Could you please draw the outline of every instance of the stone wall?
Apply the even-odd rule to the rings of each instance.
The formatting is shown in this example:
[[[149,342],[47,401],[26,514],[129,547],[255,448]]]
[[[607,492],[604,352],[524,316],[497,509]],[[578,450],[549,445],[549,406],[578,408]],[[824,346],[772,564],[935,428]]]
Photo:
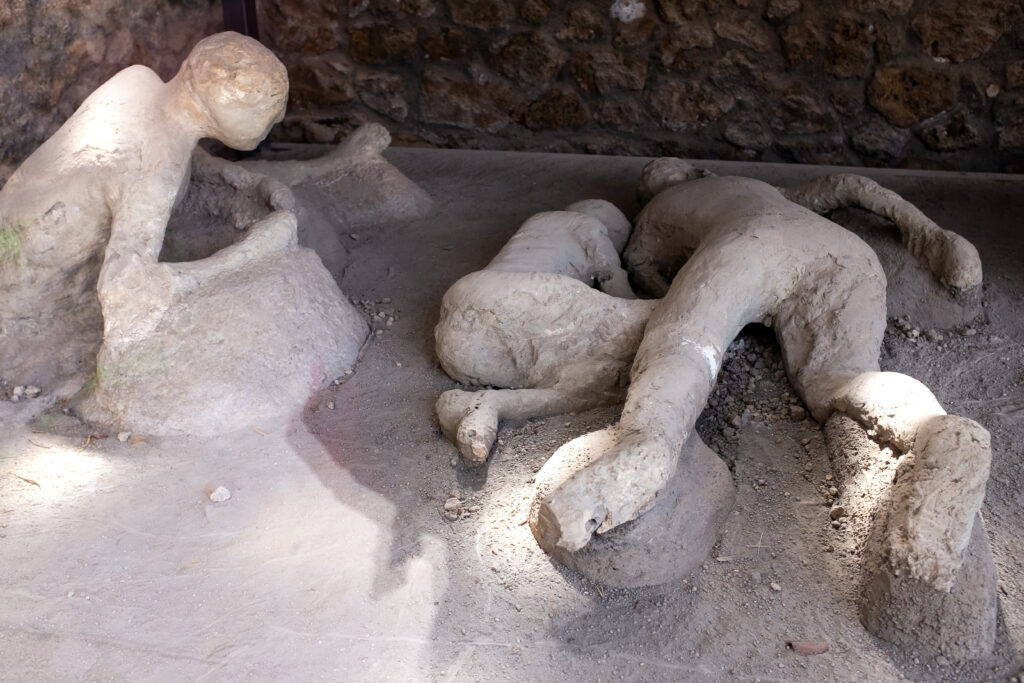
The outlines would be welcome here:
[[[281,140],[331,142],[368,120],[383,122],[400,142],[467,148],[512,149],[690,157],[1024,172],[1024,0],[846,0],[840,4],[803,0],[603,0],[599,2],[544,0],[258,0],[262,38],[287,63],[293,87],[288,118],[273,134]],[[63,122],[93,89],[124,66],[142,62],[168,79],[198,38],[221,29],[220,0],[0,0],[0,181]]]
[[[8,177],[14,168],[61,125],[91,92],[120,69],[139,62],[155,69],[165,80],[171,77],[193,44],[206,35],[222,29],[220,0],[161,0],[157,2],[133,2],[125,0],[0,0],[0,184]]]
[[[293,92],[288,119],[275,135],[280,139],[330,142],[367,119],[384,123],[400,141],[466,148],[515,149],[642,155],[672,154],[691,157],[996,171],[1024,171],[1024,11],[1019,0],[643,0],[566,1],[528,0],[259,0],[262,37],[288,64]]]

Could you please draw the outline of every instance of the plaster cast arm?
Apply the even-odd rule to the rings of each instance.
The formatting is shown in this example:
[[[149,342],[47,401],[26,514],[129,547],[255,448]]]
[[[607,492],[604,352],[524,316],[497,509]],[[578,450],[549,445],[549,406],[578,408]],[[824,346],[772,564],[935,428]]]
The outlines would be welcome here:
[[[821,214],[843,207],[858,207],[889,219],[900,230],[904,244],[913,256],[927,266],[943,284],[964,291],[977,287],[982,282],[982,269],[979,255],[975,247],[960,235],[941,228],[916,207],[896,193],[863,176],[852,174],[836,174],[825,176],[781,191],[787,199]]]
[[[209,257],[195,261],[179,263],[161,263],[173,278],[174,292],[181,294],[192,291],[204,281],[222,274],[235,271],[239,268],[274,253],[284,250],[297,244],[297,219],[292,211],[276,211],[251,226],[243,239],[218,251]]]
[[[259,160],[248,160],[241,162],[244,167],[275,178],[289,187],[305,182],[330,182],[330,176],[342,173],[347,169],[361,162],[379,159],[379,155],[390,145],[391,137],[386,128],[379,124],[369,123],[360,127],[324,156],[308,160],[267,161]]]
[[[158,185],[118,198],[111,202],[112,223],[110,235],[97,281],[97,292],[104,320],[104,341],[110,353],[114,353],[142,338],[156,327],[171,301],[173,294],[173,276],[167,264],[159,263],[157,258],[171,210],[171,202],[162,196]]]
[[[294,194],[285,185],[276,179],[254,173],[237,164],[211,155],[197,147],[192,158],[192,177],[198,180],[228,185],[233,191],[256,195],[267,208],[254,223],[250,214],[238,214],[231,217],[236,226],[246,230],[241,239],[206,258],[194,261],[164,264],[174,279],[175,292],[181,294],[192,291],[205,280],[233,271],[244,265],[297,244],[297,223]]]

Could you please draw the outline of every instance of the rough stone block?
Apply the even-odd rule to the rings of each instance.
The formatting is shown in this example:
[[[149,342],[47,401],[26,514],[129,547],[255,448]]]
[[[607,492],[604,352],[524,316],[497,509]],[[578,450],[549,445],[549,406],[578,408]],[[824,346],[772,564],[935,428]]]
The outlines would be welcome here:
[[[949,109],[956,103],[956,94],[953,76],[946,69],[908,65],[893,65],[877,69],[868,89],[869,103],[894,125],[905,128]]]

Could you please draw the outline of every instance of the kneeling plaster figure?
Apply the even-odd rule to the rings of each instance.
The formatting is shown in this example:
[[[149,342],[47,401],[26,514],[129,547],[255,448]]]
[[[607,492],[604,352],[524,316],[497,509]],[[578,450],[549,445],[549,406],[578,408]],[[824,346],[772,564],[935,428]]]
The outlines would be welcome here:
[[[626,257],[639,282],[656,291],[672,277],[663,301],[620,300],[520,267],[516,275],[500,280],[485,270],[458,281],[446,295],[436,335],[443,366],[455,379],[502,387],[475,392],[449,391],[438,402],[439,422],[470,462],[485,460],[500,418],[550,414],[607,403],[622,393],[625,366],[634,350],[631,383],[620,422],[571,476],[557,475],[558,486],[547,486],[530,521],[541,545],[560,557],[581,551],[596,530],[601,534],[632,520],[651,506],[676,469],[679,455],[714,384],[726,346],[746,324],[759,321],[775,329],[793,385],[820,422],[836,412],[848,414],[902,451],[913,451],[918,465],[907,474],[906,497],[895,501],[885,559],[896,575],[911,577],[943,595],[956,582],[983,497],[990,456],[987,432],[973,421],[946,414],[928,389],[906,375],[879,372],[878,355],[885,326],[885,279],[873,251],[856,236],[794,202],[822,211],[852,203],[893,218],[911,250],[945,283],[967,290],[980,284],[980,263],[972,244],[939,228],[906,202],[865,178],[835,175],[784,192],[747,178],[714,177],[679,160],[658,160],[645,167],[644,186],[653,199],[639,217]],[[542,292],[520,285],[542,280],[548,285]],[[611,354],[601,346],[609,338],[621,341]],[[584,382],[571,372],[584,367]]]
[[[96,361],[96,382],[80,409],[90,419],[153,433],[209,433],[239,427],[302,404],[311,388],[351,367],[368,326],[342,294],[314,253],[297,247],[294,197],[283,184],[216,159],[199,162],[196,175],[216,178],[251,199],[244,238],[207,258],[183,264],[158,261],[172,209],[188,191],[193,150],[201,137],[213,137],[236,149],[253,149],[283,115],[288,89],[286,70],[273,54],[254,40],[226,32],[199,42],[169,83],[142,65],[125,69],[94,92],[69,120],[15,172],[0,194],[0,373],[13,380],[46,383],[86,370],[98,339],[97,301],[102,311],[102,343]]]

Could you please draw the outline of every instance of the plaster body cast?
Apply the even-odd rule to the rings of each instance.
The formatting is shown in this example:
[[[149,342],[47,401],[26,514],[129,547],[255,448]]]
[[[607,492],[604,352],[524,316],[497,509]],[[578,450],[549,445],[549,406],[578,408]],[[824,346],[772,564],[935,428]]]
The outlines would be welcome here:
[[[253,149],[283,115],[288,93],[287,71],[272,53],[256,41],[234,33],[221,33],[200,41],[168,84],[144,66],[128,67],[105,84],[14,174],[0,196],[5,244],[13,245],[0,260],[0,371],[10,379],[33,379],[47,373],[57,381],[87,370],[95,357],[94,379],[72,404],[87,421],[152,434],[214,434],[255,424],[302,406],[313,389],[350,368],[369,329],[312,251],[298,247],[295,196],[282,182],[194,150],[198,139],[211,136],[236,149]],[[187,262],[159,261],[171,213],[180,202],[204,210],[191,215],[242,236],[210,255]],[[69,349],[60,364],[54,362],[52,349]]]
[[[786,198],[781,191],[757,180],[735,177],[703,177],[682,160],[658,160],[645,167],[645,184],[654,197],[639,216],[625,258],[640,283],[655,282],[681,260],[686,260],[648,322],[631,371],[631,383],[618,428],[619,444],[548,496],[539,515],[546,537],[571,551],[584,546],[594,531],[607,531],[642,514],[672,473],[680,450],[704,406],[720,367],[722,351],[747,323],[760,322],[773,328],[782,348],[787,375],[818,421],[837,411],[850,415],[902,451],[914,451],[918,465],[910,475],[919,481],[909,500],[901,500],[903,524],[891,528],[891,561],[907,573],[941,589],[951,587],[961,563],[984,492],[990,458],[988,432],[971,420],[947,415],[927,387],[904,374],[879,372],[878,357],[885,326],[885,278],[874,252],[855,235]],[[915,235],[918,255],[939,251],[941,258],[927,259],[937,278],[973,286],[980,282],[980,265],[972,245],[929,223],[896,226]],[[844,176],[834,176],[786,193],[807,200],[844,181]],[[908,215],[906,201],[885,190],[878,205],[895,218]],[[878,186],[868,181],[840,203],[862,203]]]
[[[137,65],[124,69],[91,94],[67,122],[17,169],[0,192],[0,371],[9,379],[46,383],[89,363],[98,337],[95,290],[102,304],[108,333],[130,340],[154,325],[173,288],[173,266],[156,262],[168,217],[187,185],[193,148],[201,137],[212,137],[238,149],[253,149],[283,115],[289,84],[283,67],[267,49],[236,34],[219,34],[198,44],[175,77],[166,84],[148,67]],[[136,292],[130,283],[137,278],[160,284]]]
[[[461,278],[445,293],[435,334],[437,354],[446,373],[460,381],[508,388],[469,392],[457,389],[443,393],[436,405],[440,425],[468,462],[483,463],[493,444],[500,419],[562,413],[621,400],[629,367],[654,302],[635,299],[617,255],[628,239],[630,223],[612,204],[598,200],[585,200],[560,211],[538,214],[527,221],[486,268]]]

